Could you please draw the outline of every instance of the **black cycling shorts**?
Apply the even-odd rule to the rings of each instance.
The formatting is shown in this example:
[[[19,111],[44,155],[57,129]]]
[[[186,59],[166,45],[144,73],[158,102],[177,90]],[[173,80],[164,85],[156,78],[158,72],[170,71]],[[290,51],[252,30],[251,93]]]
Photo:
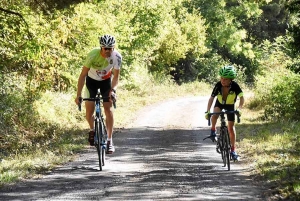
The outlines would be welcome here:
[[[100,88],[101,95],[103,98],[103,102],[109,102],[109,93],[111,89],[111,78],[105,79],[107,80],[98,81],[93,79],[88,76],[86,78],[86,82],[87,94],[88,94],[86,98],[95,98],[98,90]]]
[[[234,105],[225,105],[221,104],[218,100],[216,100],[214,108],[215,107],[221,108],[219,109],[222,110],[224,109],[229,111],[233,111],[234,109]],[[229,114],[227,114],[227,120],[229,121],[233,121],[234,123],[235,119],[235,114],[233,113]]]

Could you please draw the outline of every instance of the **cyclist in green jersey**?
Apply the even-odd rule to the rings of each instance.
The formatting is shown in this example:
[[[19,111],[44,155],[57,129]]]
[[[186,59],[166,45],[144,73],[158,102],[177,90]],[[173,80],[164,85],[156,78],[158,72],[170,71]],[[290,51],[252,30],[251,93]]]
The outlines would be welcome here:
[[[114,37],[110,35],[104,35],[99,38],[100,48],[96,48],[89,52],[83,65],[82,71],[79,77],[77,87],[77,96],[75,100],[76,104],[79,105],[79,99],[82,95],[82,91],[85,84],[84,97],[89,98],[95,98],[98,89],[100,88],[101,93],[102,97],[111,97],[111,95],[115,95],[117,86],[119,81],[120,70],[122,61],[122,57],[120,53],[114,49],[116,41]],[[112,101],[108,98],[103,100],[104,111],[106,118],[106,125],[108,137],[107,148],[107,153],[112,154],[115,150],[114,145],[112,139],[114,118],[112,110]],[[88,140],[91,146],[95,145],[94,144],[94,116],[95,105],[94,101],[85,101],[86,111],[86,119],[88,123],[90,128]]]
[[[217,98],[214,107],[213,112],[219,112],[223,109],[230,111],[235,110],[235,104],[237,100],[237,97],[239,97],[239,104],[237,108],[241,116],[241,110],[243,106],[244,100],[243,92],[240,87],[233,79],[236,78],[237,74],[233,66],[224,66],[219,70],[220,80],[216,84],[208,101],[207,107],[207,111],[205,114],[205,118],[208,119],[211,107],[216,96]],[[234,123],[235,119],[235,115],[233,114],[227,114],[228,125],[228,129],[230,137],[231,145],[231,155],[234,160],[238,160],[238,155],[235,150],[236,134]],[[218,115],[213,115],[211,118],[211,138],[214,142],[216,139],[216,124],[218,119]]]

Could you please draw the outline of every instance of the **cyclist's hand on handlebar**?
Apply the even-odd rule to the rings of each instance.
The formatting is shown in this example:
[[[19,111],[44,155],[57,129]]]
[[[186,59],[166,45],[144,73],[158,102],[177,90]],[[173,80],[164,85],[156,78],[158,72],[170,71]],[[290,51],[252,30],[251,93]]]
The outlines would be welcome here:
[[[205,113],[205,119],[208,120],[210,115],[209,116],[210,112],[208,111],[206,112]]]
[[[75,102],[77,105],[81,104],[81,100],[82,98],[81,97],[77,97],[75,98]]]
[[[116,102],[117,97],[116,90],[112,89],[111,88],[110,97],[111,97],[110,101],[112,101]]]

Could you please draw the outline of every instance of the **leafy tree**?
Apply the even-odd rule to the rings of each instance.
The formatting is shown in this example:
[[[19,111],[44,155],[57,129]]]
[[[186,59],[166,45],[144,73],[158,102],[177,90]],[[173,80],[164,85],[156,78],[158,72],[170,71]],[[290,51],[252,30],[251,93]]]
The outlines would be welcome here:
[[[195,14],[196,12],[189,14],[185,9],[181,8],[181,5],[177,5],[173,14],[171,11],[167,11],[164,16],[168,16],[170,20],[165,20],[161,28],[161,33],[162,33],[158,39],[160,45],[158,49],[152,53],[158,58],[152,62],[152,69],[154,69],[158,72],[166,72],[163,74],[169,74],[172,69],[177,68],[176,64],[186,58],[189,60],[198,57],[203,54],[207,51],[205,44],[206,36],[205,32],[206,28],[204,25],[204,21],[199,15]],[[168,25],[168,29],[164,28]],[[188,68],[189,65],[185,66]],[[169,13],[173,15],[168,14]]]
[[[274,41],[276,37],[282,36],[286,34],[286,30],[288,27],[288,17],[289,13],[288,13],[284,1],[274,0],[272,1],[260,1],[257,5],[261,11],[261,15],[256,17],[255,19],[251,18],[250,20],[241,20],[243,27],[248,31],[248,36],[247,40],[253,44],[258,45],[266,40]]]
[[[206,0],[197,0],[191,2],[192,6],[199,9],[202,15],[205,19],[208,27],[207,32],[208,32],[207,45],[213,52],[217,52],[223,59],[225,62],[229,62],[245,68],[245,72],[247,75],[248,81],[253,82],[255,75],[259,70],[258,58],[255,57],[255,49],[262,41],[267,40],[274,41],[276,37],[284,35],[286,27],[288,14],[284,6],[284,2],[275,0],[273,1],[268,0],[262,1],[252,1],[222,0],[223,1],[215,0],[208,1]]]
[[[290,26],[288,30],[289,30],[289,34],[291,35],[292,39],[290,42],[290,46],[294,55],[295,56],[299,54],[300,52],[300,18],[299,14],[300,6],[300,2],[299,0],[295,1],[291,1],[287,6],[288,9],[291,14],[291,19],[290,17],[289,24]]]

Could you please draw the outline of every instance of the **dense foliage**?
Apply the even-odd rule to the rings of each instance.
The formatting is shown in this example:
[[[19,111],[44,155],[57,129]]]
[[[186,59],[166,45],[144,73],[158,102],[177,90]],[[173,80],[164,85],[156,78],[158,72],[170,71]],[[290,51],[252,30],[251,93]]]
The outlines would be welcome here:
[[[170,1],[98,1],[70,0],[66,1],[46,0],[37,2],[32,0],[22,1],[11,1],[5,0],[0,12],[2,32],[1,43],[1,73],[19,72],[29,74],[26,86],[30,92],[48,89],[64,90],[74,85],[81,62],[89,49],[98,45],[97,38],[100,34],[107,33],[117,36],[119,47],[124,57],[123,79],[134,82],[131,76],[141,66],[145,67],[156,77],[171,75],[179,83],[197,80],[204,80],[212,82],[215,80],[215,73],[220,66],[227,63],[236,64],[246,75],[244,79],[248,82],[255,82],[254,77],[264,67],[259,64],[261,58],[257,55],[258,49],[264,41],[274,42],[278,36],[292,36],[288,39],[291,49],[291,54],[297,52],[299,22],[297,15],[298,1],[272,1],[268,0],[256,2],[250,1],[212,1],[200,0],[192,1],[186,0]],[[297,71],[299,62],[296,61],[289,66],[292,70]]]

